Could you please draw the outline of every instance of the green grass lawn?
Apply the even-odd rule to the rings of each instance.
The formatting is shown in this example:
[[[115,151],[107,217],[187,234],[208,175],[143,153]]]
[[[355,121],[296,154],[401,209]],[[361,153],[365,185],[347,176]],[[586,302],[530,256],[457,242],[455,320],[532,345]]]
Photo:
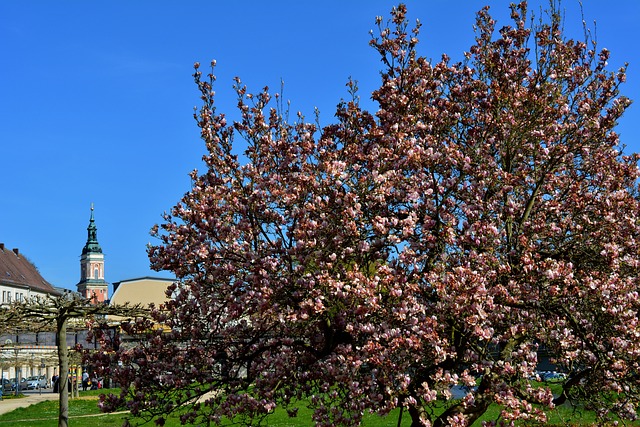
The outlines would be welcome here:
[[[112,414],[102,414],[97,406],[98,395],[105,390],[82,393],[80,399],[69,399],[69,423],[70,427],[77,426],[120,427],[127,415],[122,413]],[[0,426],[37,427],[48,427],[57,426],[58,408],[58,400],[40,402],[25,408],[21,408],[7,414],[0,415]],[[597,424],[593,413],[576,411],[566,405],[548,412],[549,418],[548,426],[589,426]],[[276,427],[289,427],[312,426],[311,415],[311,410],[301,407],[296,418],[289,418],[284,410],[278,409],[266,419],[265,425]],[[397,426],[399,411],[397,410],[386,417],[380,417],[376,415],[365,415],[363,427],[393,427]],[[482,420],[496,420],[499,416],[500,408],[493,404]],[[166,427],[177,427],[181,425],[177,418],[171,418],[166,423]],[[402,427],[409,427],[411,423],[409,415],[405,412],[403,418]],[[640,423],[629,423],[620,425],[635,426],[640,426]],[[478,420],[473,427],[478,427],[482,424]],[[527,426],[525,422],[518,425]]]
[[[98,396],[104,391],[98,390],[94,391],[81,392],[81,399],[69,399],[69,407],[70,427],[75,425],[109,427],[122,426],[123,414],[102,414],[97,406]],[[21,426],[46,427],[57,426],[59,408],[59,404],[57,400],[51,400],[38,403],[25,408],[19,408],[7,414],[0,415],[0,426]],[[90,416],[90,421],[86,420],[80,421]]]
[[[46,401],[24,408],[19,408],[14,411],[0,416],[0,426],[19,426],[46,427],[57,426],[58,414],[58,401],[54,400],[50,401]],[[102,414],[97,407],[97,398],[91,399],[78,399],[70,400],[69,410],[70,426],[74,425],[112,427],[121,426],[123,421],[123,414]],[[90,422],[87,418],[91,415]]]

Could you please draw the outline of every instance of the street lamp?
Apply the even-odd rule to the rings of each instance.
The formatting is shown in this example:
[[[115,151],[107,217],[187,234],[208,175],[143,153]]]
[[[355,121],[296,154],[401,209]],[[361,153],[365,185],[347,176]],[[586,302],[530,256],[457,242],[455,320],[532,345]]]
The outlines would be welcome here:
[[[19,392],[20,382],[20,376],[21,370],[18,365],[18,361],[19,347],[15,346],[14,345],[15,359],[15,367],[16,375],[15,380],[16,378],[15,392],[15,396],[18,396]]]
[[[46,366],[44,362],[44,358],[41,358],[40,364],[39,367],[39,373],[38,380],[39,394],[42,394],[42,387],[40,382],[42,378],[42,369]],[[48,380],[48,378],[45,378],[45,380]]]

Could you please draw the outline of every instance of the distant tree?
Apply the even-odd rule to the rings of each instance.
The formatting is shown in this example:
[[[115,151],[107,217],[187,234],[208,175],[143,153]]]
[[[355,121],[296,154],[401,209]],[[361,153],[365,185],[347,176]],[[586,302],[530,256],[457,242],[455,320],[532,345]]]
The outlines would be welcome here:
[[[607,72],[608,50],[598,51],[588,32],[584,42],[565,38],[560,15],[553,6],[540,20],[532,20],[525,2],[511,7],[512,24],[497,31],[487,7],[477,14],[475,43],[461,63],[452,63],[446,55],[434,63],[417,54],[419,24],[410,30],[403,4],[394,9],[388,26],[378,17],[379,34],[370,41],[384,63],[380,88],[371,95],[380,108],[373,115],[360,107],[354,82],[349,83],[351,99],[338,105],[336,124],[320,129],[300,115],[291,123],[278,95],[273,100],[267,90],[253,95],[236,79],[240,120],[231,123],[214,109],[213,73],[204,79],[197,63],[195,77],[204,104],[195,116],[208,152],[204,159],[208,170],[191,174],[192,188],[153,231],[162,243],[148,249],[153,269],[173,271],[180,281],[167,291],[175,297],[153,316],[171,331],[151,330],[148,321],[130,325],[130,333],[145,331],[147,339],[112,356],[122,364],[113,373],[124,387],[120,396],[105,397],[105,409],[127,406],[133,415],[162,424],[169,413],[180,407],[182,422],[208,426],[228,417],[255,425],[277,406],[296,416],[298,405],[310,405],[316,426],[358,425],[367,410],[383,415],[397,407],[406,408],[414,426],[470,425],[494,402],[502,406],[501,419],[545,423],[545,410],[568,400],[593,410],[604,419],[614,414],[634,420],[640,396],[639,245],[638,155],[625,155],[614,127],[631,101],[618,94],[627,68]],[[558,380],[563,392],[555,397],[546,383],[534,381],[542,349],[568,378]],[[470,388],[462,399],[450,399],[453,386]],[[243,158],[236,156],[236,137],[248,145]],[[432,408],[445,407],[440,416]]]
[[[106,303],[94,304],[91,301],[70,293],[57,297],[41,297],[14,302],[10,304],[3,304],[0,310],[0,324],[14,328],[19,327],[26,330],[39,331],[55,331],[60,376],[59,391],[59,412],[58,427],[68,427],[69,396],[68,391],[68,378],[66,374],[69,370],[69,351],[66,340],[68,323],[74,321],[95,322],[98,318],[110,315],[126,318],[134,318],[148,315],[148,310],[138,305],[110,305]],[[99,323],[104,326],[104,320]]]

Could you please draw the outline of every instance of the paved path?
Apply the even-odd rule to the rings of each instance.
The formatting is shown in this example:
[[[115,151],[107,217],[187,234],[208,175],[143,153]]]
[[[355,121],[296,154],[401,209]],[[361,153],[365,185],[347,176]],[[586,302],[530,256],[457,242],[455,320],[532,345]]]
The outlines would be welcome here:
[[[46,400],[57,400],[59,397],[58,393],[54,393],[50,391],[43,391],[42,394],[37,393],[31,394],[26,394],[24,398],[10,399],[3,399],[0,403],[0,414],[4,414],[12,411],[18,408],[27,407],[33,404]]]

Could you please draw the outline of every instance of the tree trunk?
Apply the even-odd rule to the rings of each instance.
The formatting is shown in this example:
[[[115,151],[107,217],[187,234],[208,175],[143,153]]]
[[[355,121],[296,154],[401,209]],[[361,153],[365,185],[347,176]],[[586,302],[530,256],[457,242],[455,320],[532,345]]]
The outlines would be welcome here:
[[[68,357],[68,352],[66,340],[67,330],[67,317],[59,317],[57,320],[57,345],[59,364],[59,420],[58,427],[68,427],[68,405],[69,401],[68,390],[68,366],[69,362]]]
[[[422,420],[424,413],[424,408],[420,406],[411,405],[408,407],[408,411],[410,415],[412,420],[411,425],[411,427],[424,427],[425,425]]]
[[[467,421],[467,425],[471,425],[486,412],[490,405],[490,400],[478,399],[474,406],[466,407],[461,404],[454,405],[450,407],[435,420],[432,427],[444,427],[448,425],[448,418],[457,415],[464,415]]]

